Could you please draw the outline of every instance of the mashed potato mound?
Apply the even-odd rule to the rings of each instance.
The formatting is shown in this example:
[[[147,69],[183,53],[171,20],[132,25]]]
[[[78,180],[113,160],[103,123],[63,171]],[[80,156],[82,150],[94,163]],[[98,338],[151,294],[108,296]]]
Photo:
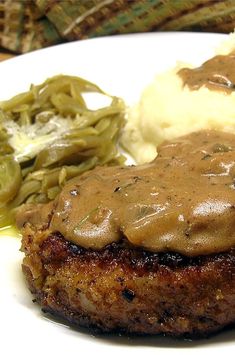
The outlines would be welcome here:
[[[215,129],[235,133],[235,91],[228,95],[222,91],[211,91],[204,86],[198,90],[190,90],[187,86],[183,86],[183,82],[177,73],[183,67],[193,67],[184,63],[180,63],[176,67],[158,75],[154,80],[144,91],[137,105],[130,109],[128,122],[122,138],[122,144],[130,153],[138,163],[148,162],[152,160],[156,157],[156,148],[162,141],[171,139],[202,129]],[[216,52],[216,54],[227,54],[235,49],[235,34],[232,34],[221,46]]]

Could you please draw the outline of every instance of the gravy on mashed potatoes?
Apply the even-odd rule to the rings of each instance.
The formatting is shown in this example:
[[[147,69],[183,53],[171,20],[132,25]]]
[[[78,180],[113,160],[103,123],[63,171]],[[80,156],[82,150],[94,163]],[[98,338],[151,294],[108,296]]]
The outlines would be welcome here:
[[[207,61],[197,68],[183,64],[179,64],[174,68],[158,75],[155,79],[144,91],[138,104],[130,110],[128,122],[122,138],[122,143],[135,159],[137,163],[149,162],[156,157],[156,146],[166,140],[173,139],[186,134],[203,129],[212,129],[235,133],[235,93],[234,89],[235,81],[235,34],[231,34],[229,40],[221,45],[216,56]]]

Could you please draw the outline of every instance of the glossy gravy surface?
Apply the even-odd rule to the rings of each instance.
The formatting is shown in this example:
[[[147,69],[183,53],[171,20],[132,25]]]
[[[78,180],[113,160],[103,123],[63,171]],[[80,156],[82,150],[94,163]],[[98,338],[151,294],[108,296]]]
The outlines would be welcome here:
[[[218,55],[214,57],[207,61],[199,67],[191,69],[189,68],[183,68],[178,71],[178,75],[180,76],[183,81],[184,85],[186,85],[192,90],[196,90],[205,85],[210,90],[221,90],[229,94],[235,89],[235,53],[233,52],[228,55]]]
[[[35,224],[42,224],[48,217],[49,211],[53,210],[48,232],[57,230],[68,240],[86,248],[99,249],[113,242],[126,238],[132,245],[158,252],[174,251],[186,255],[193,256],[225,251],[235,246],[235,135],[213,131],[200,131],[163,144],[158,149],[159,154],[153,162],[142,166],[97,168],[92,171],[70,181],[64,188],[53,205],[39,206],[25,214],[25,220]]]

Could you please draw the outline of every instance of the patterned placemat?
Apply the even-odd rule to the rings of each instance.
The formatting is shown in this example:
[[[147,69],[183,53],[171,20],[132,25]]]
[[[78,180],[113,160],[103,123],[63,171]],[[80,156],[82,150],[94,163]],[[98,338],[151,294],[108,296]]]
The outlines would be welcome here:
[[[179,30],[221,32],[233,32],[235,25],[235,0],[229,0],[79,0],[1,0],[0,5],[0,46],[19,53],[25,52],[63,42],[100,36],[151,31],[166,31]]]

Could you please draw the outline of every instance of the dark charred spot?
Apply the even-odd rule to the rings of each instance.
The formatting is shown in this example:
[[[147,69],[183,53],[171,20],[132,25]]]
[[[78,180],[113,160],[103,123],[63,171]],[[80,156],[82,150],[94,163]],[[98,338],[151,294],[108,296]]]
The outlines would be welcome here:
[[[187,229],[185,229],[184,233],[186,237],[189,237],[190,236],[190,232],[188,227]]]
[[[79,252],[81,249],[78,245],[71,243],[69,243],[69,250],[71,253],[77,255],[75,254],[79,254]]]
[[[126,288],[122,291],[122,295],[125,300],[129,302],[132,302],[135,297],[135,293],[134,291],[127,288]]]
[[[124,280],[124,278],[122,277],[117,277],[116,280],[118,282],[122,284],[123,284]]]

